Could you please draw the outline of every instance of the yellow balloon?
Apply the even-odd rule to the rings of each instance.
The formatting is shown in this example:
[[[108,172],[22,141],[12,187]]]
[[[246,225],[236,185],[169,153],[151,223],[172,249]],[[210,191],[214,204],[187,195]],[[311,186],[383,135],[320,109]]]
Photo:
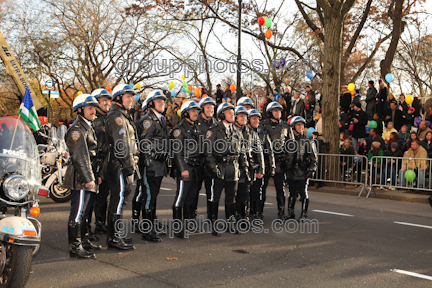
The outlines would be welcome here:
[[[405,101],[407,104],[411,104],[413,101],[414,100],[412,95],[408,95],[407,97],[406,95]]]
[[[265,16],[263,16],[264,20],[266,20],[268,18]]]
[[[170,80],[169,85],[171,88],[174,87],[174,83],[175,82],[171,81]]]
[[[180,118],[181,117],[181,113],[180,108],[177,112],[177,114]]]
[[[139,90],[141,90],[141,86],[139,82],[137,85],[136,83],[136,88]]]
[[[186,79],[184,75],[182,75],[182,79],[185,80]]]
[[[77,95],[81,95],[82,93],[82,91],[78,91]]]
[[[355,84],[354,83],[350,83],[348,86],[348,90],[350,91],[354,91],[355,89]]]

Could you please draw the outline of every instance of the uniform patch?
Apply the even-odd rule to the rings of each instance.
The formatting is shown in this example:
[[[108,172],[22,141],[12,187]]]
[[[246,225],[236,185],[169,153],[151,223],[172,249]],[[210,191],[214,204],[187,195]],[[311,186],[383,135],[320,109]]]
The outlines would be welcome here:
[[[144,130],[145,129],[151,128],[150,127],[152,124],[153,123],[149,120],[145,120],[143,123]]]
[[[211,136],[213,132],[209,130],[210,131],[207,131],[206,135],[206,139],[209,139]]]
[[[180,137],[181,131],[180,129],[176,129],[175,131],[174,129],[173,135],[176,139],[179,135]]]
[[[123,124],[123,119],[121,117],[117,117],[114,119],[115,123],[119,126],[122,126]]]
[[[119,135],[126,134],[125,130],[122,128],[119,130]]]
[[[77,141],[81,136],[81,133],[78,131],[73,131],[71,135],[71,136],[73,140],[73,141]]]

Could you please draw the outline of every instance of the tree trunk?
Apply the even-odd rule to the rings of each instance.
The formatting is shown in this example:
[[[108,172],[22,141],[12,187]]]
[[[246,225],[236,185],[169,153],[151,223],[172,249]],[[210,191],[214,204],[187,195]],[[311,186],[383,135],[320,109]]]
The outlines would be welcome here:
[[[331,15],[330,17],[326,15],[325,22],[325,40],[324,44],[325,50],[324,56],[323,79],[323,98],[322,103],[323,133],[326,153],[335,154],[339,154],[339,123],[339,103],[340,85],[342,46],[343,18],[339,15]]]

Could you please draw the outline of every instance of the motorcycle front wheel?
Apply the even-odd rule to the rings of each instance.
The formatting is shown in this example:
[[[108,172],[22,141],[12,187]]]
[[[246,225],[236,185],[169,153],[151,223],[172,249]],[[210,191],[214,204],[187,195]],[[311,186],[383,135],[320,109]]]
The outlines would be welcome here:
[[[3,242],[0,243],[0,288],[13,288],[24,287],[28,280],[31,269],[32,261],[32,253],[34,248],[30,246],[24,246],[14,245]]]
[[[63,187],[62,186],[59,182],[57,178],[51,185],[50,188],[50,198],[52,198],[55,202],[62,203],[69,201],[71,197],[71,190]]]

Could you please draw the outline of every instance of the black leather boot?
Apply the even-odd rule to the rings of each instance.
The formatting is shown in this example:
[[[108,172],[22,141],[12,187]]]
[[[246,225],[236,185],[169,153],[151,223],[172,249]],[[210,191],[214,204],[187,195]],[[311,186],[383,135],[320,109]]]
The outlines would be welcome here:
[[[285,214],[285,198],[284,196],[282,197],[277,197],[278,213],[278,219],[283,220],[285,220],[284,216]]]
[[[299,219],[300,222],[304,221],[307,217],[308,206],[309,204],[309,199],[305,199],[303,198],[301,199],[302,205],[302,210],[301,215]]]
[[[108,236],[107,241],[108,247],[112,248],[116,248],[122,250],[131,250],[136,248],[132,245],[126,244],[123,240],[122,238],[116,237],[115,224],[117,220],[121,219],[121,215],[119,214],[112,214],[108,215],[110,216],[108,220]]]
[[[192,206],[193,208],[193,215],[192,219],[196,219],[197,215],[198,202],[199,198],[199,190],[198,193],[197,192]]]
[[[251,221],[255,219],[257,219],[257,214],[259,210],[259,200],[252,200],[250,203],[250,212],[249,217]]]
[[[166,233],[167,229],[163,223],[159,222],[159,221],[156,215],[156,208],[152,208],[152,221],[154,224],[156,229],[156,227],[159,229],[157,230],[162,232],[158,232],[155,231],[158,236],[166,236]]]
[[[104,234],[108,233],[108,226],[106,225],[107,213],[107,204],[106,202],[103,204],[95,202],[94,204],[95,224],[95,228],[94,232]]]
[[[229,232],[235,234],[239,234],[239,233],[236,226],[235,212],[236,210],[236,203],[225,204],[225,210],[226,218],[229,224]]]
[[[258,204],[259,206],[258,211],[256,215],[257,219],[259,219],[263,220],[264,216],[263,217],[263,212],[265,201],[266,200],[259,200]]]
[[[218,213],[219,203],[210,201],[208,201],[208,218],[211,222],[211,234],[214,236],[221,236],[221,235],[218,230],[215,226],[215,222],[218,218]]]
[[[143,212],[143,219],[145,219],[149,220],[152,224],[151,231],[147,233],[142,233],[142,239],[146,241],[155,242],[160,242],[163,240],[159,237],[158,237],[156,233],[154,228],[154,224],[153,213],[151,209],[144,209]],[[146,229],[147,231],[149,230],[147,229]]]
[[[86,250],[82,247],[81,238],[81,224],[73,221],[69,221],[71,222],[68,222],[68,239],[70,251],[69,252],[70,257],[74,257],[88,259],[94,259],[96,258],[95,254],[90,252]]]
[[[183,219],[182,216],[182,207],[173,207],[173,220],[179,220],[181,223]],[[177,233],[175,233],[175,236],[182,239],[184,238],[184,228],[182,225],[182,230]],[[180,224],[183,225],[183,224],[184,223]]]
[[[288,213],[286,217],[287,220],[291,219],[295,219],[295,212],[294,214],[295,208],[296,198],[292,197],[289,197],[288,200]]]
[[[99,241],[99,237],[95,235],[91,229],[91,218],[87,219],[86,218],[85,224],[85,228],[87,228],[83,231],[85,231],[85,237],[86,237],[91,241]]]
[[[136,202],[135,199],[132,202],[132,222],[134,226],[134,233],[139,233],[139,226],[140,216],[142,208],[142,203],[140,202]]]
[[[81,238],[82,247],[86,250],[90,252],[93,252],[98,251],[102,249],[101,245],[96,245],[92,243],[91,242],[88,237],[89,236],[85,236]],[[82,221],[80,224],[81,235],[86,235],[86,230],[87,230],[85,221]]]

